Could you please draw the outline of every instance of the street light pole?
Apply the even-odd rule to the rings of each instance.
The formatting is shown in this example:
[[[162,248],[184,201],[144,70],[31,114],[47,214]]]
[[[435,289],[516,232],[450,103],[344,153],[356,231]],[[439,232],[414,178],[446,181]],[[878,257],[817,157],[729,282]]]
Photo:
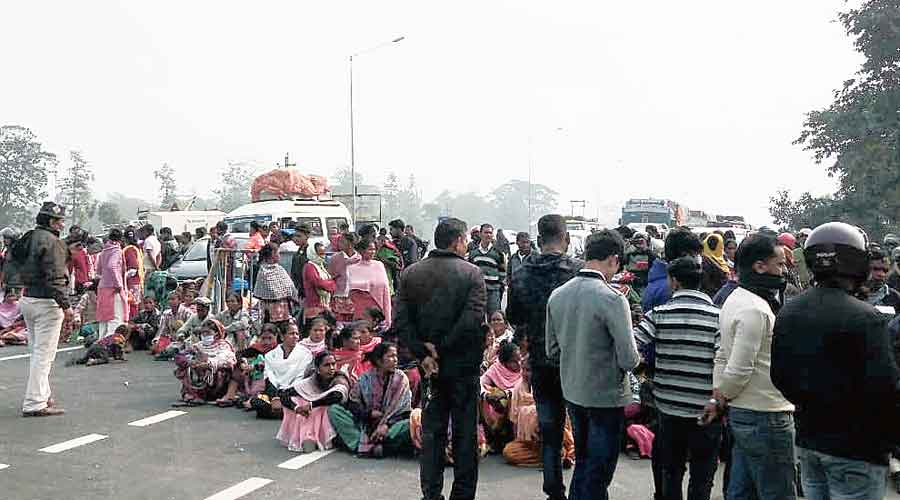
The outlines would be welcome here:
[[[349,56],[349,85],[350,139],[351,178],[352,216],[354,228],[357,220],[357,188],[355,172],[355,144],[354,109],[353,78],[354,80],[353,63],[354,57],[376,50],[390,44],[400,42],[406,38],[402,36],[392,40],[355,53]]]

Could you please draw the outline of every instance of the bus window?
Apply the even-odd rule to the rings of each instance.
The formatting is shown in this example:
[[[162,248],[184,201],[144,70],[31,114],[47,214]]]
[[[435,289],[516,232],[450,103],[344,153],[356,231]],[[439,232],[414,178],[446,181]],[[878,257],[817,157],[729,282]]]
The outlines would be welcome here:
[[[304,224],[308,225],[311,231],[310,236],[317,237],[325,236],[324,235],[321,218],[317,217],[298,217],[296,220],[297,224]]]

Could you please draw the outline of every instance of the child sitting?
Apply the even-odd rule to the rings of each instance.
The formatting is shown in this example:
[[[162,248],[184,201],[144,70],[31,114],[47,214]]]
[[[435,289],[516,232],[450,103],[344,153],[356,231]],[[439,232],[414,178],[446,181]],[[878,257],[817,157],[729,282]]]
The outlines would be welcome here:
[[[156,305],[156,301],[153,296],[149,295],[142,300],[142,309],[128,324],[130,332],[130,343],[126,350],[148,350],[155,336],[159,329],[160,319],[160,313]]]
[[[157,359],[173,359],[178,347],[173,345],[171,350],[170,345],[176,337],[176,333],[181,326],[190,318],[192,314],[191,310],[182,304],[182,296],[178,293],[174,293],[169,296],[168,309],[162,313],[159,322],[159,328],[155,338],[151,341],[151,354],[157,355]]]
[[[18,303],[19,299],[19,291],[14,289],[8,289],[2,303],[0,303],[0,347],[7,345],[27,345],[27,332],[24,320]]]

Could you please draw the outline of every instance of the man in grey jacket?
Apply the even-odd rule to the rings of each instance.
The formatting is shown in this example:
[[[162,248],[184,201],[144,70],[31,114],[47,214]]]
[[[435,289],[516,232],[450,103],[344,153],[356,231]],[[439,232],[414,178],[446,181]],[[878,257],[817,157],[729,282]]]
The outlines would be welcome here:
[[[584,500],[593,499],[608,500],[607,491],[617,464],[624,424],[624,406],[632,400],[627,374],[637,366],[639,357],[632,331],[631,313],[627,299],[606,282],[619,270],[625,243],[617,233],[606,230],[590,235],[585,244],[585,266],[573,279],[553,292],[547,305],[546,338],[547,357],[559,361],[563,394],[567,404],[572,425],[576,452],[576,466],[570,487],[570,499]]]

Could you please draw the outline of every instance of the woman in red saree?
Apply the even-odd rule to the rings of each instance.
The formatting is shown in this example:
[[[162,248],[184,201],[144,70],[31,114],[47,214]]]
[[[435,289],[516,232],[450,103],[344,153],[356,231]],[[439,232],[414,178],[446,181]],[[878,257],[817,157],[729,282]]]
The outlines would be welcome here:
[[[143,290],[144,284],[144,257],[142,249],[138,245],[135,233],[133,229],[127,229],[124,234],[124,241],[125,245],[123,251],[125,267],[127,292],[129,307],[129,317],[135,317],[138,313],[138,305],[142,303]]]

